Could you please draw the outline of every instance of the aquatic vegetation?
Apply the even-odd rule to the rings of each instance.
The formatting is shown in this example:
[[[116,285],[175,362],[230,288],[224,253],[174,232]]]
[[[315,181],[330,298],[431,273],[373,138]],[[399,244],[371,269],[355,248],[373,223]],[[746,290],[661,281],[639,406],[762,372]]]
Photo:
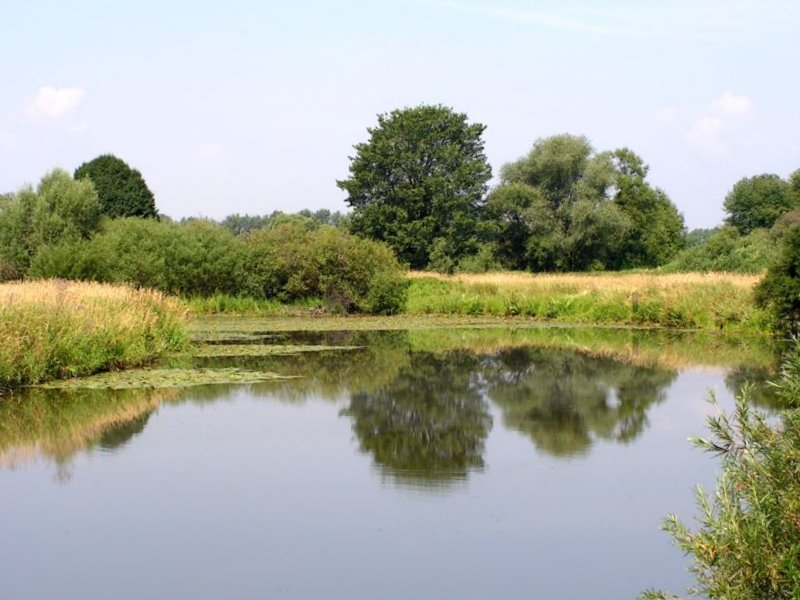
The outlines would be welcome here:
[[[301,345],[283,344],[279,345],[249,344],[206,344],[196,346],[189,351],[189,355],[200,358],[213,357],[234,357],[288,355],[295,355],[301,353],[312,352],[341,351],[356,350],[361,348],[354,346]]]
[[[183,308],[179,302],[158,292],[121,286],[50,280],[20,283],[4,283],[0,287],[0,387],[9,387],[35,383],[52,379],[84,375],[108,369],[116,369],[143,364],[167,353],[182,348],[187,340]]]
[[[114,389],[112,390],[139,388],[168,388],[218,384],[244,384],[288,378],[272,372],[256,371],[234,368],[155,369],[132,369],[124,371],[99,374],[87,377],[62,380],[45,383],[40,387],[52,389]]]

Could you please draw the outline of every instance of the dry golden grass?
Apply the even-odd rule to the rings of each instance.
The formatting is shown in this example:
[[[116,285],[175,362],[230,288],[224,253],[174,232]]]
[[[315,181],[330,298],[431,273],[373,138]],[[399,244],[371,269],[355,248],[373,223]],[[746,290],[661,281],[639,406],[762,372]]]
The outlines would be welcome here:
[[[665,290],[685,289],[689,286],[702,285],[729,284],[736,288],[749,291],[763,278],[763,274],[709,273],[682,273],[666,274],[639,272],[626,273],[622,272],[589,274],[583,273],[544,273],[536,274],[521,272],[497,272],[449,275],[434,272],[412,271],[407,276],[412,279],[432,278],[445,281],[457,282],[469,285],[493,285],[511,290],[520,291],[526,289],[539,292],[554,291],[587,291],[631,292],[648,289]]]
[[[89,373],[105,369],[141,363],[181,344],[185,338],[183,307],[179,302],[158,292],[114,285],[56,280],[0,284],[0,383],[0,387],[32,383],[48,379]]]
[[[753,289],[764,275],[720,273],[682,273],[668,274],[641,271],[628,273],[564,274],[533,274],[518,272],[448,275],[424,272],[409,273],[411,281],[406,311],[411,314],[453,314],[517,316],[567,323],[608,324],[653,326],[683,329],[733,329],[759,331],[765,327],[765,315],[754,304]]]

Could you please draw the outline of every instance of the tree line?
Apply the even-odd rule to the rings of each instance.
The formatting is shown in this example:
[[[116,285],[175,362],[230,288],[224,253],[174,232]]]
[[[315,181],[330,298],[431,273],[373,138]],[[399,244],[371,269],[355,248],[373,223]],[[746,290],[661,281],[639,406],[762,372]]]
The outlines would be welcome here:
[[[527,270],[532,272],[613,270],[656,267],[676,271],[699,270],[760,271],[779,259],[779,246],[800,221],[800,170],[784,180],[776,175],[760,175],[739,180],[723,202],[727,217],[722,227],[686,233],[683,218],[665,192],[650,184],[646,162],[628,147],[597,151],[584,136],[563,134],[535,140],[529,153],[501,167],[498,185],[489,188],[492,171],[484,152],[484,125],[469,122],[467,116],[442,105],[423,105],[380,114],[366,141],[355,145],[347,179],[337,181],[352,211],[345,214],[324,209],[288,215],[277,211],[261,216],[232,214],[219,223],[201,219],[186,219],[177,224],[157,212],[154,196],[140,173],[115,156],[104,155],[81,165],[72,175],[58,170],[46,175],[35,189],[31,186],[0,197],[0,280],[48,276],[131,282],[189,295],[221,293],[290,299],[318,295],[337,300],[347,311],[367,306],[365,292],[334,290],[335,257],[322,257],[321,252],[340,252],[338,244],[349,248],[371,267],[341,260],[370,280],[382,260],[395,275],[405,267],[443,271]],[[265,266],[253,263],[259,256],[285,268],[272,285],[240,274],[264,272]],[[262,251],[265,244],[285,249],[282,257]],[[231,255],[239,261],[235,269],[223,256]],[[320,278],[313,269],[329,270]],[[303,250],[317,257],[304,260]],[[403,293],[393,284],[391,295]],[[351,275],[338,274],[343,282]]]

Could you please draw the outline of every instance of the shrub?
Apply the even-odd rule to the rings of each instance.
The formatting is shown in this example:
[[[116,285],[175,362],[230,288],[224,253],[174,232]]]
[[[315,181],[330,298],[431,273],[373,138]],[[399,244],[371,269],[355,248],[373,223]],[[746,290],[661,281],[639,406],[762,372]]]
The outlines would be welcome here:
[[[779,256],[755,291],[756,302],[761,306],[766,308],[771,312],[774,329],[779,332],[797,332],[800,321],[800,227],[796,227],[784,235]]]
[[[221,226],[199,219],[183,225],[138,218],[125,218],[106,221],[100,233],[88,241],[69,242],[45,249],[36,257],[31,268],[31,275],[35,277],[52,277],[129,284],[187,296],[223,293],[236,295],[242,292],[244,277],[244,243]]]
[[[702,241],[685,249],[671,262],[662,268],[667,272],[731,272],[756,273],[764,270],[774,261],[776,254],[776,245],[774,237],[768,229],[757,229],[746,235],[742,235],[733,227],[728,226],[719,229]]]
[[[709,419],[712,438],[694,440],[698,446],[721,457],[722,469],[714,496],[710,498],[700,489],[697,494],[698,504],[702,512],[702,524],[698,530],[692,532],[672,514],[665,520],[665,527],[683,551],[692,556],[694,563],[691,568],[697,580],[697,588],[690,591],[693,595],[730,600],[775,599],[795,599],[800,597],[800,408],[800,351],[796,343],[784,364],[777,388],[784,399],[795,407],[783,413],[780,426],[769,423],[763,414],[755,413],[749,407],[749,390],[746,386],[739,396],[734,414],[729,416],[723,414]],[[661,592],[649,591],[642,598],[673,598]]]
[[[325,225],[310,229],[298,223],[287,222],[253,233],[247,238],[248,254],[248,291],[264,298],[276,298],[282,301],[293,301],[304,298],[317,297],[323,298],[332,310],[390,313],[399,311],[404,303],[405,274],[390,249],[382,243],[361,239],[334,227]]]

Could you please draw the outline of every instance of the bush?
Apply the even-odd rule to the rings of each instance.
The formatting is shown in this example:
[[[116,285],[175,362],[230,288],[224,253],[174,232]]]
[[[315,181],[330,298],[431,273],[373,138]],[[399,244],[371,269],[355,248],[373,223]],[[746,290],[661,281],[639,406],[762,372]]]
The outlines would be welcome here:
[[[697,589],[690,591],[695,595],[729,600],[786,599],[800,598],[800,408],[800,351],[797,342],[784,363],[778,388],[785,401],[795,407],[783,413],[780,425],[771,425],[762,414],[752,412],[749,406],[749,389],[745,387],[738,398],[735,413],[709,418],[712,438],[694,440],[698,447],[722,457],[722,473],[719,477],[715,494],[711,499],[698,489],[698,504],[702,512],[702,523],[698,531],[691,531],[672,514],[665,522],[665,529],[671,534],[683,551],[692,556],[694,563],[691,569],[697,578]],[[642,598],[673,598],[661,592],[649,591]]]
[[[796,227],[784,235],[779,256],[755,291],[756,302],[762,307],[766,308],[771,312],[774,329],[780,333],[788,332],[796,333],[800,322],[800,227]]]
[[[401,310],[404,301],[406,284],[403,271],[390,249],[384,244],[358,238],[331,225],[309,229],[298,223],[287,222],[252,234],[247,238],[248,252],[248,289],[260,297],[275,298],[285,302],[311,297],[323,298],[331,310],[391,313]]]
[[[36,191],[28,186],[12,196],[3,197],[0,203],[0,280],[19,279],[26,275],[32,260],[41,249],[47,246],[87,238],[97,229],[100,217],[98,198],[93,185],[87,181],[76,181],[65,171],[55,170],[43,177]]]
[[[31,275],[35,277],[57,277],[69,279],[131,284],[186,296],[241,293],[243,287],[245,249],[242,241],[220,226],[207,221],[197,220],[184,225],[156,221],[151,219],[124,218],[106,221],[100,233],[88,241],[69,242],[45,249],[36,257],[31,268]]]
[[[755,273],[765,270],[776,258],[776,242],[772,233],[766,229],[757,229],[746,235],[742,235],[733,227],[728,226],[719,229],[702,241],[685,249],[671,262],[661,269],[666,272],[730,272]]]

